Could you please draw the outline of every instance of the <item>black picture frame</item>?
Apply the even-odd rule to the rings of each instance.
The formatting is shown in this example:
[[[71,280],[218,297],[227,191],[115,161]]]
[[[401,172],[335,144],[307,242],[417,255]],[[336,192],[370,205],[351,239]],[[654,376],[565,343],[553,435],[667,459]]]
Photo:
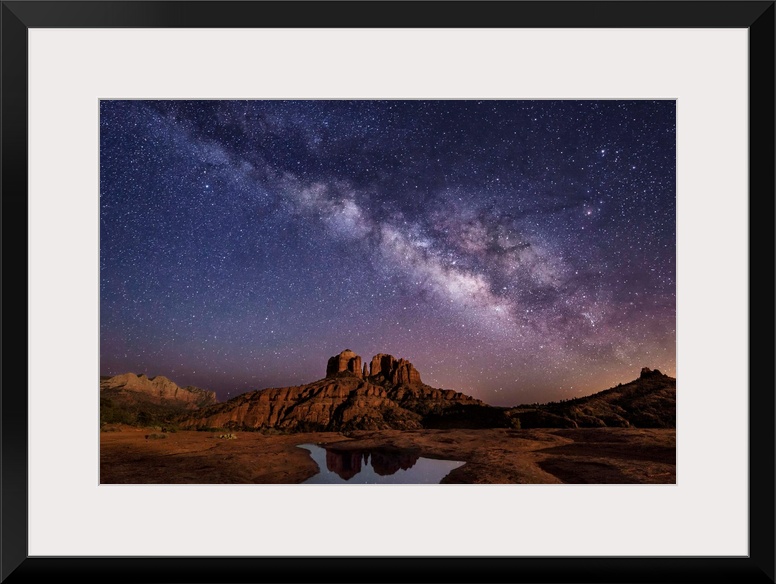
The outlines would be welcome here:
[[[71,579],[81,582],[476,582],[774,582],[774,13],[774,1],[655,1],[393,2],[63,1],[2,1],[2,242],[7,286],[2,288],[4,312],[26,314],[28,290],[26,274],[27,228],[27,33],[29,28],[194,27],[353,27],[676,28],[744,28],[749,30],[749,227],[750,246],[749,297],[749,555],[745,557],[263,557],[157,557],[151,558],[29,557],[27,551],[27,452],[28,418],[26,369],[28,332],[22,318],[6,324],[3,330],[1,403],[2,505],[0,580],[10,582],[56,582]]]

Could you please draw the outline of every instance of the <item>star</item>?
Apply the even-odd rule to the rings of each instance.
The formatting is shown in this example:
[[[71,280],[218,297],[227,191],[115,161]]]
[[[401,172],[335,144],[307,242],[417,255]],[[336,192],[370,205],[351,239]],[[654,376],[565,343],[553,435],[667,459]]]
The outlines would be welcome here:
[[[366,100],[100,101],[100,358],[102,375],[135,372],[168,376],[178,383],[216,390],[220,399],[262,387],[295,385],[320,379],[327,359],[349,345],[362,356],[385,352],[410,359],[431,385],[458,390],[501,406],[568,398],[568,388],[591,393],[635,378],[642,366],[675,372],[675,109],[673,101]]]

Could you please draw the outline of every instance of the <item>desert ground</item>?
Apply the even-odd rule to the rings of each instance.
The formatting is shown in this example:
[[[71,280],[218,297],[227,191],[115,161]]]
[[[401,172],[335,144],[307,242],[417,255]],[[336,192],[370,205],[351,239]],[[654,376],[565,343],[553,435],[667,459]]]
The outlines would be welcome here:
[[[279,434],[255,432],[234,432],[235,439],[219,438],[224,432],[194,431],[162,432],[157,429],[115,425],[100,433],[100,484],[121,483],[147,484],[264,483],[294,484],[302,482],[319,472],[308,451],[296,446],[309,443],[336,447],[341,450],[381,448],[412,449],[425,458],[465,461],[464,465],[450,472],[441,483],[525,483],[544,484],[561,483],[594,484],[655,483],[672,484],[676,481],[675,429],[596,428],[592,429],[466,429],[401,431],[397,430]]]

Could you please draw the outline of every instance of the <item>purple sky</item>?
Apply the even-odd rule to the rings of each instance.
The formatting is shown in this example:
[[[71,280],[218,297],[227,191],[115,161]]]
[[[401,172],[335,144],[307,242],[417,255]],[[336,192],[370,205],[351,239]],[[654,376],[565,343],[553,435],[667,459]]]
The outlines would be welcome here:
[[[142,373],[218,391],[219,400],[253,389],[309,383],[324,376],[327,358],[348,347],[367,359],[381,351],[412,360],[426,384],[465,392],[497,406],[582,396],[636,378],[642,365],[675,375],[675,105],[674,101],[105,101],[101,103],[101,374]]]

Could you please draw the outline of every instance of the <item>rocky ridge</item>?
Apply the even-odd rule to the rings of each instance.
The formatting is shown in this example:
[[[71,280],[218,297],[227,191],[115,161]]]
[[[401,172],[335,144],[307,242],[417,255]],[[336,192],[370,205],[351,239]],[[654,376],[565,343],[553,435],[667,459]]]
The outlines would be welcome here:
[[[510,407],[493,407],[460,392],[432,387],[423,383],[419,372],[408,360],[381,353],[366,361],[352,351],[346,350],[328,359],[325,378],[306,385],[258,390],[240,395],[224,403],[217,403],[215,393],[194,387],[181,387],[165,377],[149,377],[132,373],[101,378],[101,423],[117,422],[138,425],[168,423],[191,429],[212,428],[293,432],[320,431],[506,428],[584,428],[607,427],[642,428],[674,428],[676,423],[676,380],[656,370],[643,368],[638,379],[589,396],[558,402]]]
[[[676,428],[676,379],[645,366],[636,380],[587,396],[565,401],[531,406],[527,405],[510,408],[505,412],[512,421],[512,425],[524,428],[588,428],[595,427]]]

